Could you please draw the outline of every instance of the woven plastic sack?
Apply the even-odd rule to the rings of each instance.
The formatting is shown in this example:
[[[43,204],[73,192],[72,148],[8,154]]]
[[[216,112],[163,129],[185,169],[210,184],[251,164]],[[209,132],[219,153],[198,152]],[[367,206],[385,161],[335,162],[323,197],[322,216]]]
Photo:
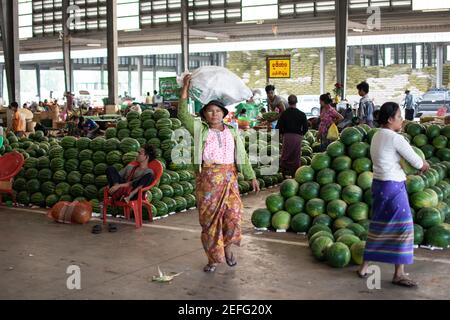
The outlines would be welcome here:
[[[62,201],[57,203],[50,209],[48,213],[48,217],[58,222],[68,224],[83,224],[88,223],[92,216],[92,205],[87,201],[78,202],[80,201],[70,202]]]
[[[227,69],[222,67],[214,66],[205,66],[197,69],[191,73],[191,85],[189,90],[190,96],[204,104],[206,104],[212,100],[219,100],[225,104],[226,106],[250,99],[253,95],[252,92],[239,77]],[[186,74],[185,72],[182,76],[177,79],[178,85],[183,86],[183,79]]]

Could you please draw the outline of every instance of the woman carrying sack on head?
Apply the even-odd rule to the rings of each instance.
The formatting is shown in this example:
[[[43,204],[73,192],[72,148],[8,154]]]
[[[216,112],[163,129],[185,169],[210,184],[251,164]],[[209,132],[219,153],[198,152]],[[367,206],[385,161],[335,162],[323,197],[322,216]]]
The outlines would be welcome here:
[[[231,267],[235,266],[237,262],[231,250],[231,244],[240,245],[241,237],[241,226],[243,205],[239,193],[237,174],[237,167],[247,180],[252,180],[252,187],[255,192],[259,192],[259,185],[249,161],[244,144],[237,129],[223,123],[223,119],[229,112],[220,101],[211,101],[200,110],[201,121],[196,120],[188,111],[188,106],[187,102],[191,76],[187,74],[183,80],[183,86],[179,104],[178,117],[194,139],[195,147],[194,161],[197,183],[196,190],[197,206],[199,210],[199,220],[202,227],[201,240],[209,262],[204,268],[204,272],[214,272],[219,263],[225,262]]]
[[[344,119],[342,115],[337,112],[331,105],[332,102],[331,95],[328,93],[320,95],[320,100],[321,109],[320,118],[320,123],[318,133],[318,137],[316,137],[320,140],[321,146],[321,150],[325,151],[327,147],[332,141],[327,138],[330,127],[334,124],[338,123]]]
[[[373,163],[373,172],[374,178],[372,186],[373,210],[364,253],[364,261],[357,273],[359,277],[367,278],[368,261],[373,261],[394,264],[395,270],[392,284],[410,287],[418,286],[416,282],[408,278],[404,270],[404,264],[413,264],[414,226],[405,184],[406,176],[400,165],[401,158],[403,158],[414,167],[423,172],[429,170],[429,164],[418,156],[403,136],[397,133],[401,130],[403,121],[399,105],[393,102],[387,102],[380,108],[379,122],[382,127],[374,136],[372,140],[370,152]]]

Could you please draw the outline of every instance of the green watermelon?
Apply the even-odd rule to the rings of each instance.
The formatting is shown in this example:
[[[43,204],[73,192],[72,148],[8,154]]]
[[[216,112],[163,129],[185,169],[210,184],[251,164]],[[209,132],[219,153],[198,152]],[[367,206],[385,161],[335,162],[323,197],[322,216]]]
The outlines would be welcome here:
[[[359,242],[352,244],[351,248],[350,246],[351,258],[354,264],[360,265],[363,263],[364,259],[364,249],[365,251],[366,242],[364,241],[359,241]]]
[[[80,172],[76,171],[71,171],[67,176],[67,181],[68,183],[74,185],[72,184],[77,184],[81,182],[81,176]]]
[[[147,119],[142,122],[142,128],[146,130],[148,129],[155,128],[155,126],[156,122],[152,119]]]
[[[77,148],[69,148],[65,150],[64,154],[64,158],[68,160],[69,159],[76,159],[78,158],[78,154],[79,152]]]
[[[310,227],[311,223],[311,217],[308,215],[304,213],[299,213],[292,217],[290,226],[293,231],[299,233],[303,233],[308,231]]]
[[[125,153],[134,152],[138,152],[140,148],[140,144],[139,143],[136,139],[130,138],[124,138],[120,143],[119,147],[122,152]]]
[[[157,201],[162,199],[163,195],[162,191],[158,187],[154,187],[149,190],[151,191],[153,200],[156,200]]]
[[[192,194],[190,194],[183,197],[186,199],[187,203],[187,207],[188,209],[193,208],[196,206],[196,199],[194,195]]]
[[[93,153],[92,160],[94,164],[104,163],[106,160],[106,153],[103,151],[97,151]]]
[[[64,160],[61,158],[53,158],[50,162],[50,167],[54,172],[60,170],[64,170]]]
[[[89,173],[83,175],[81,181],[83,185],[87,186],[95,183],[95,176],[93,174]]]
[[[340,229],[345,228],[354,222],[353,221],[353,220],[348,217],[344,216],[340,217],[339,217],[334,221],[333,225],[333,229],[336,230]]]
[[[91,141],[90,145],[90,149],[94,151],[102,151],[104,150],[104,146],[106,142],[106,139],[103,137],[97,137]]]
[[[294,196],[287,199],[284,205],[285,210],[291,214],[293,216],[294,216],[302,212],[304,208],[305,202],[302,197],[296,196]]]
[[[56,195],[60,196],[65,195],[70,193],[70,189],[71,187],[68,183],[64,182],[61,182],[56,185],[55,190]]]
[[[310,166],[303,166],[298,169],[297,170],[295,174],[295,180],[300,184],[314,180],[314,176],[315,172]]]
[[[117,134],[117,138],[120,140],[122,140],[126,138],[129,138],[130,137],[130,133],[131,133],[129,129],[120,129]]]
[[[415,245],[419,245],[423,243],[424,237],[424,231],[423,227],[417,224],[414,224],[414,243]]]
[[[417,223],[423,227],[423,228],[427,229],[439,224],[442,222],[441,218],[441,214],[439,210],[434,208],[422,208],[417,212],[416,217]]]
[[[101,175],[102,175],[106,174],[107,166],[108,168],[107,164],[104,163],[100,163],[95,166],[93,171],[96,176]]]
[[[172,197],[174,195],[174,191],[172,187],[169,185],[162,185],[159,187],[162,192],[164,197]]]
[[[87,149],[80,151],[79,156],[80,157],[78,157],[80,161],[89,160],[93,159],[92,158],[93,152],[94,151]]]
[[[346,234],[342,234],[338,239],[337,237],[336,242],[344,243],[348,248],[351,248],[353,244],[360,242],[360,240],[356,235]]]
[[[360,174],[367,171],[371,171],[372,169],[372,162],[370,159],[363,157],[355,160],[352,165],[352,169],[358,174]]]
[[[435,150],[434,146],[430,145],[431,144],[426,144],[420,148],[422,152],[423,152],[426,159],[427,159],[431,158],[434,154]]]
[[[365,227],[358,223],[353,223],[349,225],[348,224],[347,229],[353,231],[354,234],[358,237],[360,237],[363,233],[367,232],[366,231]],[[359,220],[362,221],[369,221],[366,219],[362,219],[364,220]]]
[[[118,150],[120,146],[120,140],[119,140],[116,138],[109,138],[111,139],[107,139],[104,145],[104,151],[107,153],[112,152],[110,151]]]
[[[140,115],[139,112],[135,111],[131,111],[127,113],[126,117],[128,122],[129,122],[133,120],[140,119]]]
[[[53,177],[53,181],[57,183],[58,182],[62,182],[66,181],[67,173],[63,170],[59,170],[55,172],[54,171]]]
[[[432,140],[432,142],[433,146],[437,149],[447,148],[448,140],[445,136],[441,135],[436,137]]]
[[[138,128],[141,128],[141,120],[137,119],[132,119],[134,120],[128,121],[128,128],[130,131],[134,130]]]
[[[319,183],[321,185],[326,185],[334,182],[336,174],[335,171],[329,168],[326,168],[321,170],[317,173],[316,182]]]
[[[438,152],[437,150],[436,155],[440,160],[445,161],[450,161],[450,149],[448,148],[440,148],[442,149],[438,149]]]
[[[171,119],[164,118],[157,121],[155,126],[157,130],[166,129],[171,129],[172,127],[172,123]]]
[[[45,198],[43,194],[39,192],[32,194],[30,200],[31,203],[37,206],[44,207],[45,207]]]
[[[444,224],[439,224],[432,227],[428,229],[425,233],[425,243],[427,244],[435,247],[446,248],[450,245],[450,225],[443,223]]]
[[[406,188],[408,193],[410,194],[418,192],[423,191],[425,187],[425,184],[421,176],[415,175],[408,175],[407,177],[406,184]]]
[[[38,158],[37,165],[37,169],[42,169],[51,167],[50,166],[50,162],[49,158],[45,156],[42,156]]]
[[[40,191],[40,184],[39,180],[35,179],[32,179],[27,181],[27,191],[31,194],[36,193]]]
[[[340,137],[340,141],[347,146],[349,146],[355,143],[360,142],[362,141],[363,137],[361,133],[359,132],[357,128],[351,127],[349,127],[344,129],[341,133]]]
[[[400,161],[400,164],[402,168],[407,175],[412,175],[416,174],[418,170],[410,165],[406,160],[402,158]],[[417,149],[419,148],[412,146],[413,150],[424,160],[425,160],[425,156],[421,149]]]
[[[76,143],[76,147],[81,151],[81,150],[85,150],[90,148],[91,139],[86,137],[82,137],[78,139]]]
[[[325,214],[321,214],[315,217],[314,216],[313,222],[312,224],[314,225],[319,224],[323,224],[329,227],[331,227],[332,222],[332,218],[329,216]]]
[[[347,209],[347,204],[343,201],[339,199],[338,199],[330,201],[327,205],[327,213],[331,218],[335,219],[344,216]]]
[[[95,178],[95,187],[96,185],[99,189],[100,188],[104,187],[108,185],[108,180],[106,175],[100,175]]]
[[[116,129],[117,127],[117,130],[127,129],[128,127],[128,121],[126,120],[120,120],[117,124]]]
[[[22,191],[17,194],[17,199],[18,203],[22,204],[23,205],[28,206],[30,203],[30,197],[27,191]]]
[[[26,188],[27,180],[24,178],[16,178],[14,181],[13,185],[13,189],[17,192],[23,191],[27,189]]]
[[[328,237],[324,236],[315,239],[311,246],[312,254],[313,252],[314,257],[320,261],[324,261],[326,257],[326,253],[329,247],[334,243],[333,240]]]
[[[330,183],[321,187],[320,192],[320,198],[327,202],[334,200],[336,200],[340,198],[342,187],[338,184],[334,183]]]
[[[291,216],[288,212],[284,211],[277,211],[272,217],[272,225],[274,229],[279,230],[285,230],[289,229],[290,226]]]
[[[149,128],[144,131],[144,138],[146,138],[148,140],[153,138],[157,138],[158,133],[157,129],[153,128]]]
[[[90,173],[92,173],[94,168],[94,164],[93,161],[89,160],[85,160],[80,163],[79,171],[83,174]]]
[[[70,194],[75,198],[83,196],[84,190],[84,186],[80,184],[75,184],[71,186],[70,190]]]
[[[115,151],[110,151],[106,156],[106,161],[108,165],[112,165],[116,163],[121,163],[122,161],[122,155],[121,151],[117,150],[113,150]]]
[[[334,241],[334,237],[332,233],[326,230],[319,230],[319,231],[314,233],[313,235],[308,238],[309,245],[311,246],[314,242],[317,239],[321,237],[326,237]],[[315,224],[324,226],[329,229],[326,225],[322,224]],[[313,227],[315,226],[314,224]]]
[[[351,185],[355,185],[357,181],[357,174],[355,171],[351,170],[344,170],[339,173],[337,177],[337,183],[343,187],[345,187]]]
[[[105,132],[105,135],[106,139],[116,138],[117,134],[117,129],[115,128],[107,128]]]
[[[343,156],[345,153],[345,146],[342,142],[338,141],[334,141],[336,142],[333,142],[329,145],[328,146],[326,151],[329,156],[332,157],[336,157]]]
[[[333,235],[335,239],[337,239],[343,235],[346,234],[355,235],[354,231],[351,230],[346,228],[341,228],[343,229],[337,229],[339,230],[335,231]]]
[[[132,151],[134,152],[129,152],[124,154],[122,157],[122,162],[124,165],[128,165],[131,162],[135,161],[138,155],[138,152],[136,152]]]
[[[174,196],[177,197],[182,196],[184,193],[183,187],[178,183],[172,183],[172,185],[171,185],[174,191]]]
[[[351,253],[349,248],[346,244],[339,242],[337,242],[333,244],[326,250],[326,259],[331,266],[337,268],[341,268],[347,266],[350,261],[351,257]]]
[[[418,134],[413,138],[413,142],[416,147],[420,148],[424,146],[428,143],[428,137],[424,134]]]
[[[187,202],[186,199],[180,196],[176,196],[174,199],[176,203],[175,211],[178,212],[185,210],[187,206]]]
[[[299,185],[297,181],[293,179],[287,179],[281,184],[280,191],[281,195],[286,199],[294,196],[298,193],[299,187]]]
[[[381,129],[377,128],[373,128],[371,129],[367,132],[367,134],[366,139],[369,144],[371,144],[371,142],[375,133],[379,131]]]
[[[313,218],[325,213],[325,201],[321,199],[317,198],[313,198],[307,202],[306,203],[305,209],[307,214],[308,214]]]
[[[312,226],[311,227],[308,231],[307,236],[309,241],[317,232],[324,231],[332,235],[332,231],[331,230],[328,226],[321,224],[317,224]]]
[[[75,137],[71,136],[66,136],[62,138],[60,144],[64,149],[72,148],[76,147],[77,140]]]
[[[311,169],[312,167],[315,171],[319,171],[321,170],[329,167],[331,162],[331,158],[325,153],[318,153],[314,155],[311,162]]]
[[[347,210],[347,214],[353,221],[357,222],[359,221],[368,219],[369,213],[369,207],[366,203],[362,202],[357,202],[350,205]]]
[[[348,155],[351,159],[355,159],[367,157],[369,150],[369,146],[367,143],[363,142],[357,142],[353,144],[348,148]]]
[[[364,172],[359,175],[357,180],[357,184],[362,190],[366,190],[371,188],[373,179],[373,173],[368,171],[366,172]]]
[[[405,128],[407,133],[412,137],[416,137],[415,136],[420,134],[426,131],[424,129],[420,124],[416,123],[409,123]]]
[[[299,194],[303,199],[307,201],[319,197],[320,190],[320,186],[318,183],[314,182],[306,182],[299,187]]]
[[[269,210],[265,209],[258,209],[253,212],[251,219],[252,224],[257,228],[268,228],[271,226],[271,222],[272,214]]]
[[[438,203],[438,197],[435,191],[430,189],[425,189],[424,191],[418,192],[415,193],[410,196],[410,201],[414,209],[429,208],[436,207]]]
[[[70,172],[78,170],[79,165],[79,161],[76,159],[70,159],[65,162],[65,166],[64,167],[66,172]]]
[[[52,180],[53,173],[52,172],[50,169],[45,168],[45,169],[40,170],[38,174],[38,178],[40,182],[44,182]]]
[[[170,118],[170,114],[168,110],[164,109],[158,109],[154,111],[153,117],[156,121],[157,120],[165,118],[169,119]]]
[[[279,211],[283,210],[284,204],[284,198],[280,195],[282,194],[270,194],[266,199],[266,207],[270,212],[275,213]]]

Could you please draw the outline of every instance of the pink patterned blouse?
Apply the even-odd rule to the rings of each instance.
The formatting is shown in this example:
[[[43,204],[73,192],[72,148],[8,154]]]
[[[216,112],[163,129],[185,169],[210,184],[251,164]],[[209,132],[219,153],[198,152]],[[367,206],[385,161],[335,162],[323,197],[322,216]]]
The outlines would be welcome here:
[[[320,121],[319,130],[319,134],[324,135],[328,134],[327,133],[329,128],[338,116],[338,112],[331,106],[330,105],[322,109],[320,116]]]
[[[224,131],[221,131],[210,129],[208,135],[205,145],[203,153],[203,162],[210,164],[214,163],[217,164],[235,164],[235,144],[234,139],[229,128],[225,127]]]

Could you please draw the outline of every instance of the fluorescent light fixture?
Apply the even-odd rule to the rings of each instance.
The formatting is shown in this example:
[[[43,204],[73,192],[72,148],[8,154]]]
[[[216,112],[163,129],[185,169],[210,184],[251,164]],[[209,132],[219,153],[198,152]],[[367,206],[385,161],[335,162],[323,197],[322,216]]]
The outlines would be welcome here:
[[[365,31],[363,29],[355,28],[351,29],[355,32],[363,33]]]
[[[97,43],[89,43],[87,44],[86,45],[86,46],[91,47],[101,47],[101,44]]]
[[[217,37],[207,36],[205,37],[204,38],[204,39],[209,40],[216,40],[220,39]]]
[[[422,10],[422,12],[437,12],[450,11],[450,9],[424,9],[426,10]]]
[[[248,20],[246,21],[239,21],[235,23],[237,24],[263,24],[264,22],[264,20]]]
[[[128,32],[134,32],[141,31],[141,29],[140,28],[137,28],[133,29],[126,29],[123,31]]]
[[[412,0],[413,10],[417,10],[428,11],[432,10],[435,11],[447,11],[450,7],[450,3],[449,1],[439,0]]]

